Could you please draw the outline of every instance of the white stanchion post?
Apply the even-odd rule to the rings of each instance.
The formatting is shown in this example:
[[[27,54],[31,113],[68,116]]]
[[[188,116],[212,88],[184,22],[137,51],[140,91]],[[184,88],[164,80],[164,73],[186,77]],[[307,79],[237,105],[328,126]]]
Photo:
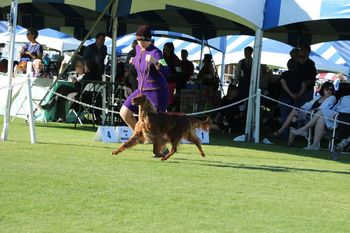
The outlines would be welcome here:
[[[106,91],[107,85],[104,85],[104,88],[102,85],[102,108],[105,109],[106,107]],[[106,113],[106,111],[102,111],[102,125],[105,125]],[[102,80],[105,84],[106,80],[106,76],[104,74],[102,77]]]
[[[33,112],[33,104],[32,97],[31,84],[31,80],[29,76],[27,79],[27,92],[28,110],[28,121],[30,129],[30,134],[31,142],[32,144],[36,143],[36,135],[34,119]]]
[[[112,35],[112,55],[111,74],[112,90],[111,97],[111,103],[112,109],[114,109],[115,99],[115,93],[116,89],[115,87],[117,68],[116,64],[117,60],[116,52],[117,40],[118,18],[116,14],[117,12],[118,0],[115,0],[115,2],[112,9],[113,28]],[[111,116],[111,125],[114,125],[114,113],[112,112],[110,118]]]
[[[8,73],[8,90],[6,100],[5,115],[4,119],[3,130],[1,136],[1,140],[3,141],[7,141],[8,139],[10,116],[11,105],[12,93],[13,86],[12,88],[13,66],[14,57],[15,43],[15,37],[16,33],[15,32],[17,23],[18,3],[16,0],[12,0],[11,5],[11,7],[9,17],[9,23],[10,41],[9,52]]]
[[[221,97],[223,97],[225,95],[223,87],[225,83],[225,79],[224,75],[225,71],[225,53],[222,53],[221,69],[220,80],[220,89]]]
[[[255,134],[254,132],[255,138],[255,143],[259,143],[260,135],[260,114],[261,96],[261,90],[262,89],[258,88],[256,97],[255,114]]]

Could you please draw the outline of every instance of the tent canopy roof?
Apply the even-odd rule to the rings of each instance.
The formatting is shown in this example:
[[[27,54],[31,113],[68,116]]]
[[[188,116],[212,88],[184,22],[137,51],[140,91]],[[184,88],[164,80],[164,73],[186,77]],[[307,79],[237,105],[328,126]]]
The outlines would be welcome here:
[[[154,1],[132,0],[119,0],[118,3],[117,13],[119,20],[118,35],[124,35],[135,31],[140,24],[149,24],[154,30],[165,30],[181,32],[191,35],[200,39],[204,38],[207,39],[229,34],[244,34],[253,35],[256,27],[262,26],[263,11],[265,0],[247,0],[243,2],[237,0],[227,1],[205,0],[160,0]],[[29,27],[34,26],[39,29],[48,27],[53,28],[65,26],[83,27],[86,31],[89,27],[86,20],[95,20],[103,9],[108,4],[109,0],[90,1],[85,1],[83,7],[78,1],[62,0],[32,0],[19,3],[19,16],[24,17],[26,22],[21,24]],[[2,19],[8,11],[9,13],[10,1],[1,1],[0,6],[2,14]],[[99,31],[108,31],[110,28],[109,16],[104,16],[104,26]],[[21,18],[22,22],[25,20]]]
[[[313,44],[321,42],[329,41],[350,39],[350,30],[349,25],[350,21],[349,0],[313,0],[311,1],[295,0],[284,1],[280,0],[266,0],[266,4],[263,28],[265,37],[274,39],[296,46],[304,44]]]

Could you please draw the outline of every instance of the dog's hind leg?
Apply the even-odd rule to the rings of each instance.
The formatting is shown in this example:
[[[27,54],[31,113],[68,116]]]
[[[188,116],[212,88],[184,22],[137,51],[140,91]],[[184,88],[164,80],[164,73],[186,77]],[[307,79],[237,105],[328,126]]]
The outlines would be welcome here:
[[[142,134],[135,132],[133,136],[128,139],[130,140],[128,140],[121,145],[117,150],[112,151],[112,155],[116,155],[124,151],[125,149],[130,148],[134,146],[138,143],[138,139],[142,136],[140,135]]]

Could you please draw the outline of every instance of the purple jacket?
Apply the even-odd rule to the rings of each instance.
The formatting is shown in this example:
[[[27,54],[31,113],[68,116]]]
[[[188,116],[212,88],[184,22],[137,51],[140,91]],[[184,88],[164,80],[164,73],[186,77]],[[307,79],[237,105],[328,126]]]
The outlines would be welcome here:
[[[159,70],[156,69],[155,65],[149,62],[146,62],[146,55],[149,55],[155,58],[156,61],[163,59],[162,52],[151,43],[146,50],[142,51],[139,45],[136,46],[136,54],[133,60],[134,65],[137,72],[138,88],[142,91],[146,91],[157,90],[167,88],[167,84],[166,77],[169,73],[168,67],[161,65]]]

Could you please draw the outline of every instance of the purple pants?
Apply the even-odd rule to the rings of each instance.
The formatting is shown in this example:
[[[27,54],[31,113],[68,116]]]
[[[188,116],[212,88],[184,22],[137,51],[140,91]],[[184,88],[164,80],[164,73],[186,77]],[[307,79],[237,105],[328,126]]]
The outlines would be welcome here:
[[[137,106],[133,106],[131,101],[133,97],[134,97],[141,93],[145,95],[150,101],[157,110],[159,112],[165,112],[168,106],[168,91],[167,87],[162,89],[153,91],[144,91],[142,92],[138,89],[135,90],[125,101],[123,105],[136,114],[138,113],[138,108]]]

